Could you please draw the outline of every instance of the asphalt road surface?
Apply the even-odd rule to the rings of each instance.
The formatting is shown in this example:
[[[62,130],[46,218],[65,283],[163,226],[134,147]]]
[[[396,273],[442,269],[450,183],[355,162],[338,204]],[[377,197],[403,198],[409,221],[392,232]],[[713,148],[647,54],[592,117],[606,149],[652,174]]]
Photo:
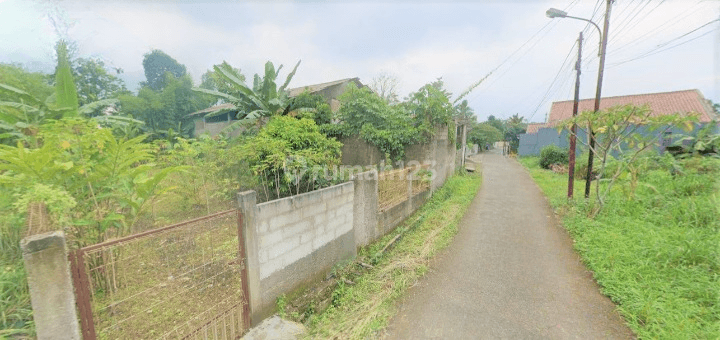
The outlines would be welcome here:
[[[529,175],[516,161],[495,153],[486,153],[474,157],[482,163],[483,185],[461,222],[459,232],[450,246],[432,262],[428,274],[415,286],[410,289],[399,305],[399,312],[391,321],[383,336],[389,339],[628,339],[634,337],[609,299],[600,293],[599,288],[572,248],[572,240],[556,219],[547,201]]]

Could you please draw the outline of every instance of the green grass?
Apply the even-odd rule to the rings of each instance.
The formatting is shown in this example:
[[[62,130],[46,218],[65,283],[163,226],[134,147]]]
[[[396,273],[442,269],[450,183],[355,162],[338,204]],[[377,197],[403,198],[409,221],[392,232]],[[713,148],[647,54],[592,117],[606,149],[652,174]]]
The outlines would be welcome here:
[[[385,327],[396,310],[395,303],[427,270],[427,264],[434,254],[448,245],[458,230],[458,223],[478,191],[481,183],[481,175],[460,174],[450,178],[442,188],[435,192],[428,202],[391,233],[361,250],[356,261],[339,269],[335,273],[338,283],[329,289],[325,298],[319,297],[305,306],[304,310],[289,310],[293,302],[284,297],[279,298],[280,315],[305,323],[308,329],[308,338],[326,338],[361,339],[377,336],[377,332]],[[391,240],[401,233],[402,235],[391,247],[379,256],[379,251]],[[374,268],[367,270],[360,266],[359,262],[371,264]],[[321,300],[327,300],[328,307],[324,309],[317,307],[323,304]]]
[[[17,338],[33,338],[35,333],[30,297],[19,243],[23,227],[25,223],[24,218],[11,212],[10,203],[11,195],[0,195],[0,244],[0,338],[12,337]]]
[[[631,329],[642,339],[720,339],[720,212],[718,183],[720,162],[706,159],[693,159],[678,162],[684,174],[675,174],[657,163],[641,170],[635,193],[631,189],[629,179],[622,178],[609,196],[604,208],[594,219],[588,218],[590,208],[581,197],[569,202],[565,199],[568,177],[539,168],[537,158],[531,157],[518,160],[525,166],[562,218],[562,222],[575,240],[575,247],[601,287],[603,292],[615,302]],[[583,182],[577,181],[575,196],[582,197]]]

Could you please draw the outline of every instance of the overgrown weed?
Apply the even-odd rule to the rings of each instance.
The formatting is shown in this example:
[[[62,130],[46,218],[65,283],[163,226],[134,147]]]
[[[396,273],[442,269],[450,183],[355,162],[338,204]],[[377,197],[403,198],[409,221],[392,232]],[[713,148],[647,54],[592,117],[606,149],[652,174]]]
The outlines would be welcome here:
[[[641,338],[677,339],[681,338],[720,339],[720,204],[718,192],[720,159],[694,157],[689,159],[669,160],[664,156],[649,162],[638,173],[638,185],[634,192],[628,192],[630,177],[626,176],[609,197],[604,210],[593,219],[589,218],[590,205],[580,198],[570,201],[566,198],[567,177],[540,169],[535,158],[523,158],[519,161],[525,165],[561,216],[563,224],[575,240],[575,247],[601,287],[603,292],[615,302],[631,329]],[[577,181],[576,187],[581,188],[584,182]],[[581,191],[575,195],[582,197]]]

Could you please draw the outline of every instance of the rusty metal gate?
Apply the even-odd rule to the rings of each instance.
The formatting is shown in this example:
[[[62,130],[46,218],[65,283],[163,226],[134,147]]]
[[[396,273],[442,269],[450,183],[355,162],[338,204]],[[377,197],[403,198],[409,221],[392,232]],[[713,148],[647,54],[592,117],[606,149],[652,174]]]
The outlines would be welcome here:
[[[250,327],[246,260],[242,229],[242,216],[239,210],[233,209],[180,223],[85,247],[69,253],[79,315],[84,339],[238,339]]]

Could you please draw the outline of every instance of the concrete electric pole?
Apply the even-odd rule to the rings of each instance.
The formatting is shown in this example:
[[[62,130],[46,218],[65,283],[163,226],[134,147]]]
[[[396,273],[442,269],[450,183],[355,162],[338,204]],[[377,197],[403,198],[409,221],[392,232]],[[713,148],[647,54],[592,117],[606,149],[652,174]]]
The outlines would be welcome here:
[[[599,65],[598,78],[594,108],[595,113],[599,111],[603,76],[606,52],[608,36],[611,8],[613,0],[607,0],[606,7],[606,11],[603,30]],[[588,136],[590,148],[589,152],[587,176],[585,188],[585,197],[588,198],[590,194],[590,189],[593,178],[592,173],[594,152],[593,151],[595,144],[594,132],[590,123],[588,129]]]
[[[575,123],[571,128],[569,153],[568,180],[568,189],[567,196],[569,199],[573,197],[574,175],[576,152],[576,139],[577,127]],[[578,58],[576,64],[576,78],[573,111],[573,118],[577,115],[579,103],[580,73],[581,75],[581,59],[583,35],[582,36],[582,30],[579,34],[578,43]]]

